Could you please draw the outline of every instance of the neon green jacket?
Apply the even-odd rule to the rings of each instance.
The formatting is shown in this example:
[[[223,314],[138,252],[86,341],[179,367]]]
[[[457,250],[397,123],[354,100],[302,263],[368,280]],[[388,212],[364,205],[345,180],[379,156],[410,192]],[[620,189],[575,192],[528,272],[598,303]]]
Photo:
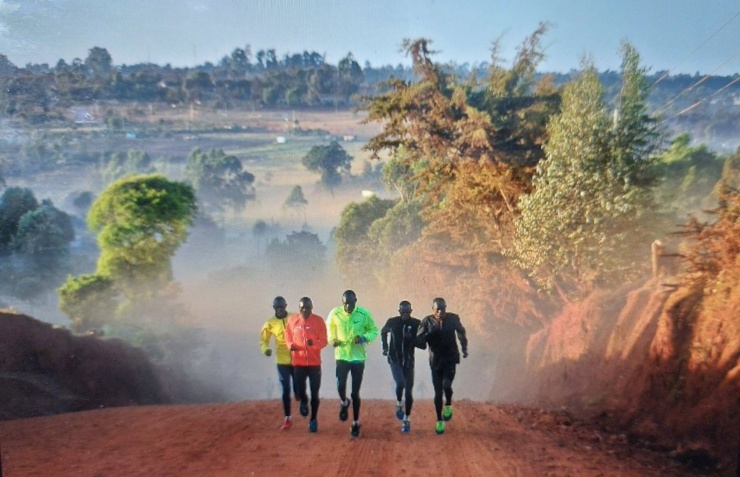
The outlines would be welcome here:
[[[272,316],[264,325],[260,334],[260,343],[262,354],[269,348],[271,336],[275,338],[277,364],[291,365],[291,355],[286,343],[285,333],[288,317],[282,319]]]
[[[335,342],[339,343],[335,348],[335,359],[343,361],[362,362],[366,361],[366,345],[377,337],[379,331],[371,314],[368,310],[362,307],[356,306],[351,315],[344,311],[343,306],[332,309],[327,318],[327,329],[330,346]],[[356,337],[364,337],[365,343],[358,344],[354,343]]]

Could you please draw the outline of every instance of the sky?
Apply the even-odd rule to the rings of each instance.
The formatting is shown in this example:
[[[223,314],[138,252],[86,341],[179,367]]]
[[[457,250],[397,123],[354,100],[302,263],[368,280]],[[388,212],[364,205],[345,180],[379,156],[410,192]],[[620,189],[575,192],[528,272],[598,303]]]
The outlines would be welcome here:
[[[543,42],[547,56],[539,70],[565,72],[578,68],[582,57],[589,54],[599,70],[619,70],[619,47],[622,40],[629,40],[641,54],[643,64],[654,72],[667,70],[673,73],[731,75],[740,72],[740,2],[736,0],[339,0],[0,0],[0,52],[19,67],[33,62],[54,65],[60,58],[69,63],[76,58],[84,59],[92,47],[107,48],[116,65],[149,62],[179,66],[189,66],[218,61],[238,47],[251,46],[252,52],[274,48],[280,58],[285,53],[318,52],[332,65],[351,52],[361,65],[410,64],[399,49],[403,39],[429,38],[440,62],[479,63],[490,61],[491,44],[499,38],[504,62],[510,64],[519,44],[544,21],[552,25]]]

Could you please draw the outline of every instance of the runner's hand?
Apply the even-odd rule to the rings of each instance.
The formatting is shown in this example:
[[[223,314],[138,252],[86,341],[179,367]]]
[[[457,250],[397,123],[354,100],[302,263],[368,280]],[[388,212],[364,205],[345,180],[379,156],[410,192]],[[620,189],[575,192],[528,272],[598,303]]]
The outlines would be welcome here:
[[[337,347],[341,345],[340,341],[335,339],[335,340],[332,341],[332,345],[333,347]]]
[[[296,345],[295,344],[291,344],[290,347],[290,351],[298,351],[298,349]]]
[[[264,355],[268,357],[270,357],[272,355],[272,351],[271,349],[267,349],[264,351]]]
[[[463,350],[463,358],[467,358],[468,356],[468,352],[467,350]]]
[[[308,339],[307,338],[306,343],[308,346],[313,346],[313,342],[312,339]]]
[[[383,349],[382,353],[384,357],[385,356],[388,356],[389,352],[388,349]]]
[[[356,344],[362,344],[366,342],[366,339],[363,337],[358,335],[358,336],[355,337],[354,342]]]

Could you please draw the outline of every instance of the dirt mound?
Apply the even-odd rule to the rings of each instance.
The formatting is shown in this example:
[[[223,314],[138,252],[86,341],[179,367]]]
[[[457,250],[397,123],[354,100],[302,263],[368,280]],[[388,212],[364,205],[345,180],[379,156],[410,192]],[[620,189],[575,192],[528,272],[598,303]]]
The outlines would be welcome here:
[[[721,306],[709,306],[713,297],[705,298],[701,290],[662,287],[660,282],[652,280],[641,286],[596,293],[584,301],[567,306],[547,327],[531,337],[527,349],[528,374],[531,378],[533,402],[553,409],[563,405],[580,415],[600,416],[603,421],[657,447],[670,449],[699,466],[711,467],[720,460],[731,466],[736,461],[740,436],[740,332],[737,321],[722,318],[736,316],[739,298],[722,297]]]
[[[307,420],[296,415],[293,429],[281,432],[281,405],[278,400],[231,404],[133,407],[101,410],[0,423],[3,476],[18,476],[148,476],[293,476],[426,476],[431,475],[553,477],[618,476],[622,477],[695,476],[663,453],[650,452],[630,444],[623,436],[604,433],[564,416],[527,409],[464,401],[455,403],[453,418],[443,435],[435,435],[433,406],[430,400],[419,400],[414,407],[411,432],[403,435],[391,401],[363,400],[362,415],[363,424],[361,438],[350,438],[349,423],[337,420],[337,399],[323,399],[318,416],[319,429],[316,434],[307,432]]]
[[[78,336],[63,328],[57,328],[24,315],[0,311],[0,413],[1,420],[45,415],[104,407],[162,403],[168,402],[149,360],[140,350],[115,339],[107,339],[92,335]]]

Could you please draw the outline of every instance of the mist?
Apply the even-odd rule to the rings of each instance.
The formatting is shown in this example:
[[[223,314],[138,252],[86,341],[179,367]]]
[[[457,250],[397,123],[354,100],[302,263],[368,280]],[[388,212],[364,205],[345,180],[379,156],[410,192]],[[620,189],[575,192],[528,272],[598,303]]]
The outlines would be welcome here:
[[[258,203],[252,204],[226,229],[222,241],[186,243],[174,258],[173,265],[175,278],[183,287],[181,300],[195,319],[204,339],[203,360],[190,371],[192,378],[213,390],[213,394],[230,401],[279,398],[280,390],[274,357],[265,357],[260,351],[259,336],[262,326],[273,314],[272,299],[281,294],[289,302],[288,313],[296,313],[300,297],[307,296],[313,300],[315,313],[325,319],[333,307],[340,306],[343,290],[354,289],[358,296],[358,304],[371,312],[379,330],[390,317],[397,316],[398,302],[407,299],[412,302],[415,317],[420,319],[431,313],[431,302],[437,296],[444,296],[446,291],[429,288],[423,280],[393,294],[347,281],[334,262],[330,233],[338,223],[341,209],[350,202],[363,200],[360,190],[339,190],[332,193],[310,183],[304,185],[308,202],[304,216],[282,209],[282,203],[294,181],[273,177],[270,185],[263,184],[257,188]],[[471,353],[458,368],[454,389],[456,398],[482,400],[488,399],[496,369],[496,354],[487,350],[483,338],[477,335],[469,316],[467,330]],[[310,268],[299,262],[283,268],[274,268],[264,253],[266,244],[297,230],[306,230],[318,235],[327,248],[323,269]],[[361,394],[364,398],[393,399],[395,387],[386,358],[382,354],[381,340],[379,336],[367,346],[368,355]],[[427,350],[416,349],[415,396],[421,400],[433,397]],[[336,399],[334,349],[330,345],[322,351],[322,399]],[[260,237],[253,233],[251,225],[260,218],[268,223],[268,233]],[[458,304],[449,302],[450,311],[455,312]],[[461,314],[464,327],[467,317]]]

